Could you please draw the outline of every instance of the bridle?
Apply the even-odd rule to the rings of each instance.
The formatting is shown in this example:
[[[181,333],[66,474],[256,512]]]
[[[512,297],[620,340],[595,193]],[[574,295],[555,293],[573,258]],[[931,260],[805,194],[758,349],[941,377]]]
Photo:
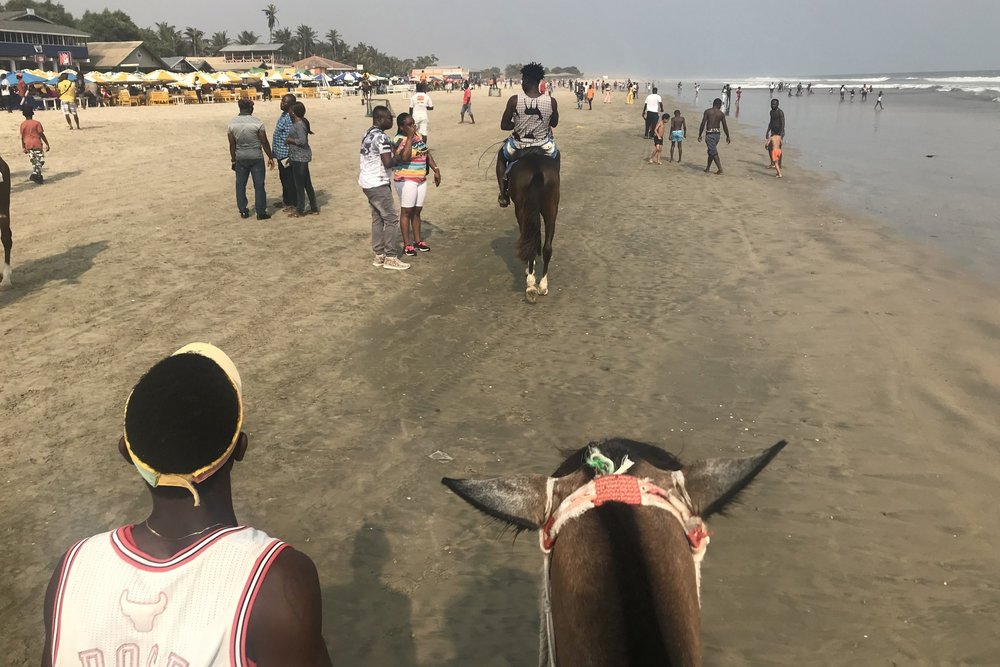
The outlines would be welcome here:
[[[588,450],[587,464],[594,468],[596,477],[567,496],[553,511],[554,488],[559,478],[549,477],[546,484],[546,496],[545,521],[539,531],[539,544],[543,554],[542,629],[540,643],[540,667],[556,667],[556,650],[551,598],[550,563],[552,550],[559,533],[566,523],[581,516],[590,510],[609,503],[654,507],[667,511],[680,523],[687,537],[694,562],[698,595],[700,606],[700,566],[710,541],[710,535],[704,521],[694,513],[692,502],[686,490],[683,472],[679,470],[671,471],[669,489],[654,484],[649,478],[639,478],[625,473],[634,463],[626,456],[616,471],[602,474],[602,469],[610,471],[613,465],[595,446]]]

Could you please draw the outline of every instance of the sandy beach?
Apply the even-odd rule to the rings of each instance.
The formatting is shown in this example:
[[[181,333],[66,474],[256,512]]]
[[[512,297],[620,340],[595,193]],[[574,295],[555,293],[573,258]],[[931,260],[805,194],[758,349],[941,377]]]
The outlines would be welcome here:
[[[975,281],[948,260],[820,197],[828,177],[799,169],[792,147],[780,182],[766,168],[759,127],[720,145],[725,176],[704,175],[705,147],[694,140],[701,113],[685,107],[690,132],[682,164],[648,165],[639,107],[595,102],[593,111],[577,111],[572,95],[559,90],[563,190],[548,296],[532,307],[523,301],[523,268],[514,256],[514,212],[498,209],[490,160],[503,102],[481,90],[473,98],[477,125],[457,125],[461,94],[435,93],[429,135],[444,181],[428,194],[425,230],[432,252],[414,257],[407,272],[370,267],[369,213],[357,182],[358,144],[369,124],[358,98],[306,102],[314,131],[312,176],[322,208],[320,217],[243,221],[236,212],[225,132],[236,105],[81,110],[82,132],[69,131],[59,113],[39,113],[52,146],[43,187],[28,182],[29,165],[16,140],[19,117],[0,114],[0,150],[13,169],[14,288],[0,292],[0,417],[2,421],[0,654],[9,665],[36,664],[42,642],[41,599],[53,565],[74,540],[146,517],[144,484],[116,453],[126,393],[149,365],[191,340],[212,341],[233,356],[243,376],[250,450],[233,475],[239,519],[288,541],[314,558],[324,588],[324,630],[336,665],[463,666],[535,665],[540,554],[532,534],[516,540],[443,489],[439,478],[553,470],[561,459],[558,450],[615,434],[659,443],[686,459],[741,454],[786,438],[792,443],[727,514],[709,522],[714,535],[702,572],[703,631],[709,665],[973,665],[997,661],[999,515],[992,506],[1000,475],[995,449],[1000,437],[1000,316],[995,287]],[[270,133],[279,112],[276,102],[256,105]],[[269,202],[281,197],[276,171],[268,174]]]

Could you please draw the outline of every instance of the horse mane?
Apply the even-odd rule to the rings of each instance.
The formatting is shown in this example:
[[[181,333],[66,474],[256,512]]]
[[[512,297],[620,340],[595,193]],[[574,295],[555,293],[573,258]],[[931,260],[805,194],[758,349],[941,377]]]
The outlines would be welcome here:
[[[594,477],[594,472],[589,466],[582,466],[588,449],[592,446],[598,446],[602,454],[613,461],[615,468],[620,467],[625,456],[634,462],[643,461],[659,469],[671,471],[680,470],[682,466],[679,460],[672,454],[656,446],[646,443],[625,438],[611,438],[592,442],[577,450],[560,450],[567,458],[552,475],[557,478],[567,476],[582,467],[590,478]]]

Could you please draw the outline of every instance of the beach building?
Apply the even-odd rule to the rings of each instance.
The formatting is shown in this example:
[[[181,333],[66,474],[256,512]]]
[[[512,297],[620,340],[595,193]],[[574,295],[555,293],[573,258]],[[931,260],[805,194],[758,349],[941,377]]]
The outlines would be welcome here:
[[[161,59],[167,64],[169,71],[180,73],[192,73],[197,71],[208,72],[214,72],[215,70],[211,65],[207,63],[205,58],[184,56],[169,56]]]
[[[469,71],[465,68],[454,66],[450,67],[440,66],[435,67],[419,68],[411,69],[410,80],[415,81],[420,81],[422,74],[428,80],[436,80],[443,81],[448,79],[457,80],[464,80],[469,78]]]
[[[263,63],[273,65],[281,61],[280,53],[285,45],[280,43],[257,43],[252,45],[231,44],[223,48],[219,52],[226,62],[236,65],[250,63],[250,65]]]
[[[59,25],[35,13],[32,8],[0,12],[0,68],[11,71],[24,68],[37,68],[51,70],[59,70],[86,62],[90,55],[88,47],[88,34],[76,28]]]
[[[157,56],[141,41],[125,41],[121,42],[90,42],[88,46],[90,55],[88,70],[108,71],[117,70],[150,72],[157,69],[168,69],[167,63]]]
[[[316,55],[313,55],[297,61],[291,64],[297,69],[308,70],[317,75],[327,73],[333,74],[346,71],[356,71],[357,67],[342,63]]]

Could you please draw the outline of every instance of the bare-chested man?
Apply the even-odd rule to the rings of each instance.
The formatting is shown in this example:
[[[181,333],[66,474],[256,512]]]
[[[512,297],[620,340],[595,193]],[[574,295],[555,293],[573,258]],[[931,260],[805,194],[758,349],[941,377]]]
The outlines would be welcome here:
[[[678,153],[678,163],[682,160],[682,142],[686,135],[686,122],[679,109],[675,110],[670,122],[670,162],[673,162],[673,158],[675,145]]]
[[[705,173],[709,173],[713,161],[716,165],[718,176],[723,173],[717,147],[721,137],[721,132],[725,132],[727,145],[732,142],[726,121],[725,113],[721,110],[722,102],[721,98],[714,98],[713,106],[705,111],[699,128],[698,141],[701,142],[704,134],[708,157]]]

